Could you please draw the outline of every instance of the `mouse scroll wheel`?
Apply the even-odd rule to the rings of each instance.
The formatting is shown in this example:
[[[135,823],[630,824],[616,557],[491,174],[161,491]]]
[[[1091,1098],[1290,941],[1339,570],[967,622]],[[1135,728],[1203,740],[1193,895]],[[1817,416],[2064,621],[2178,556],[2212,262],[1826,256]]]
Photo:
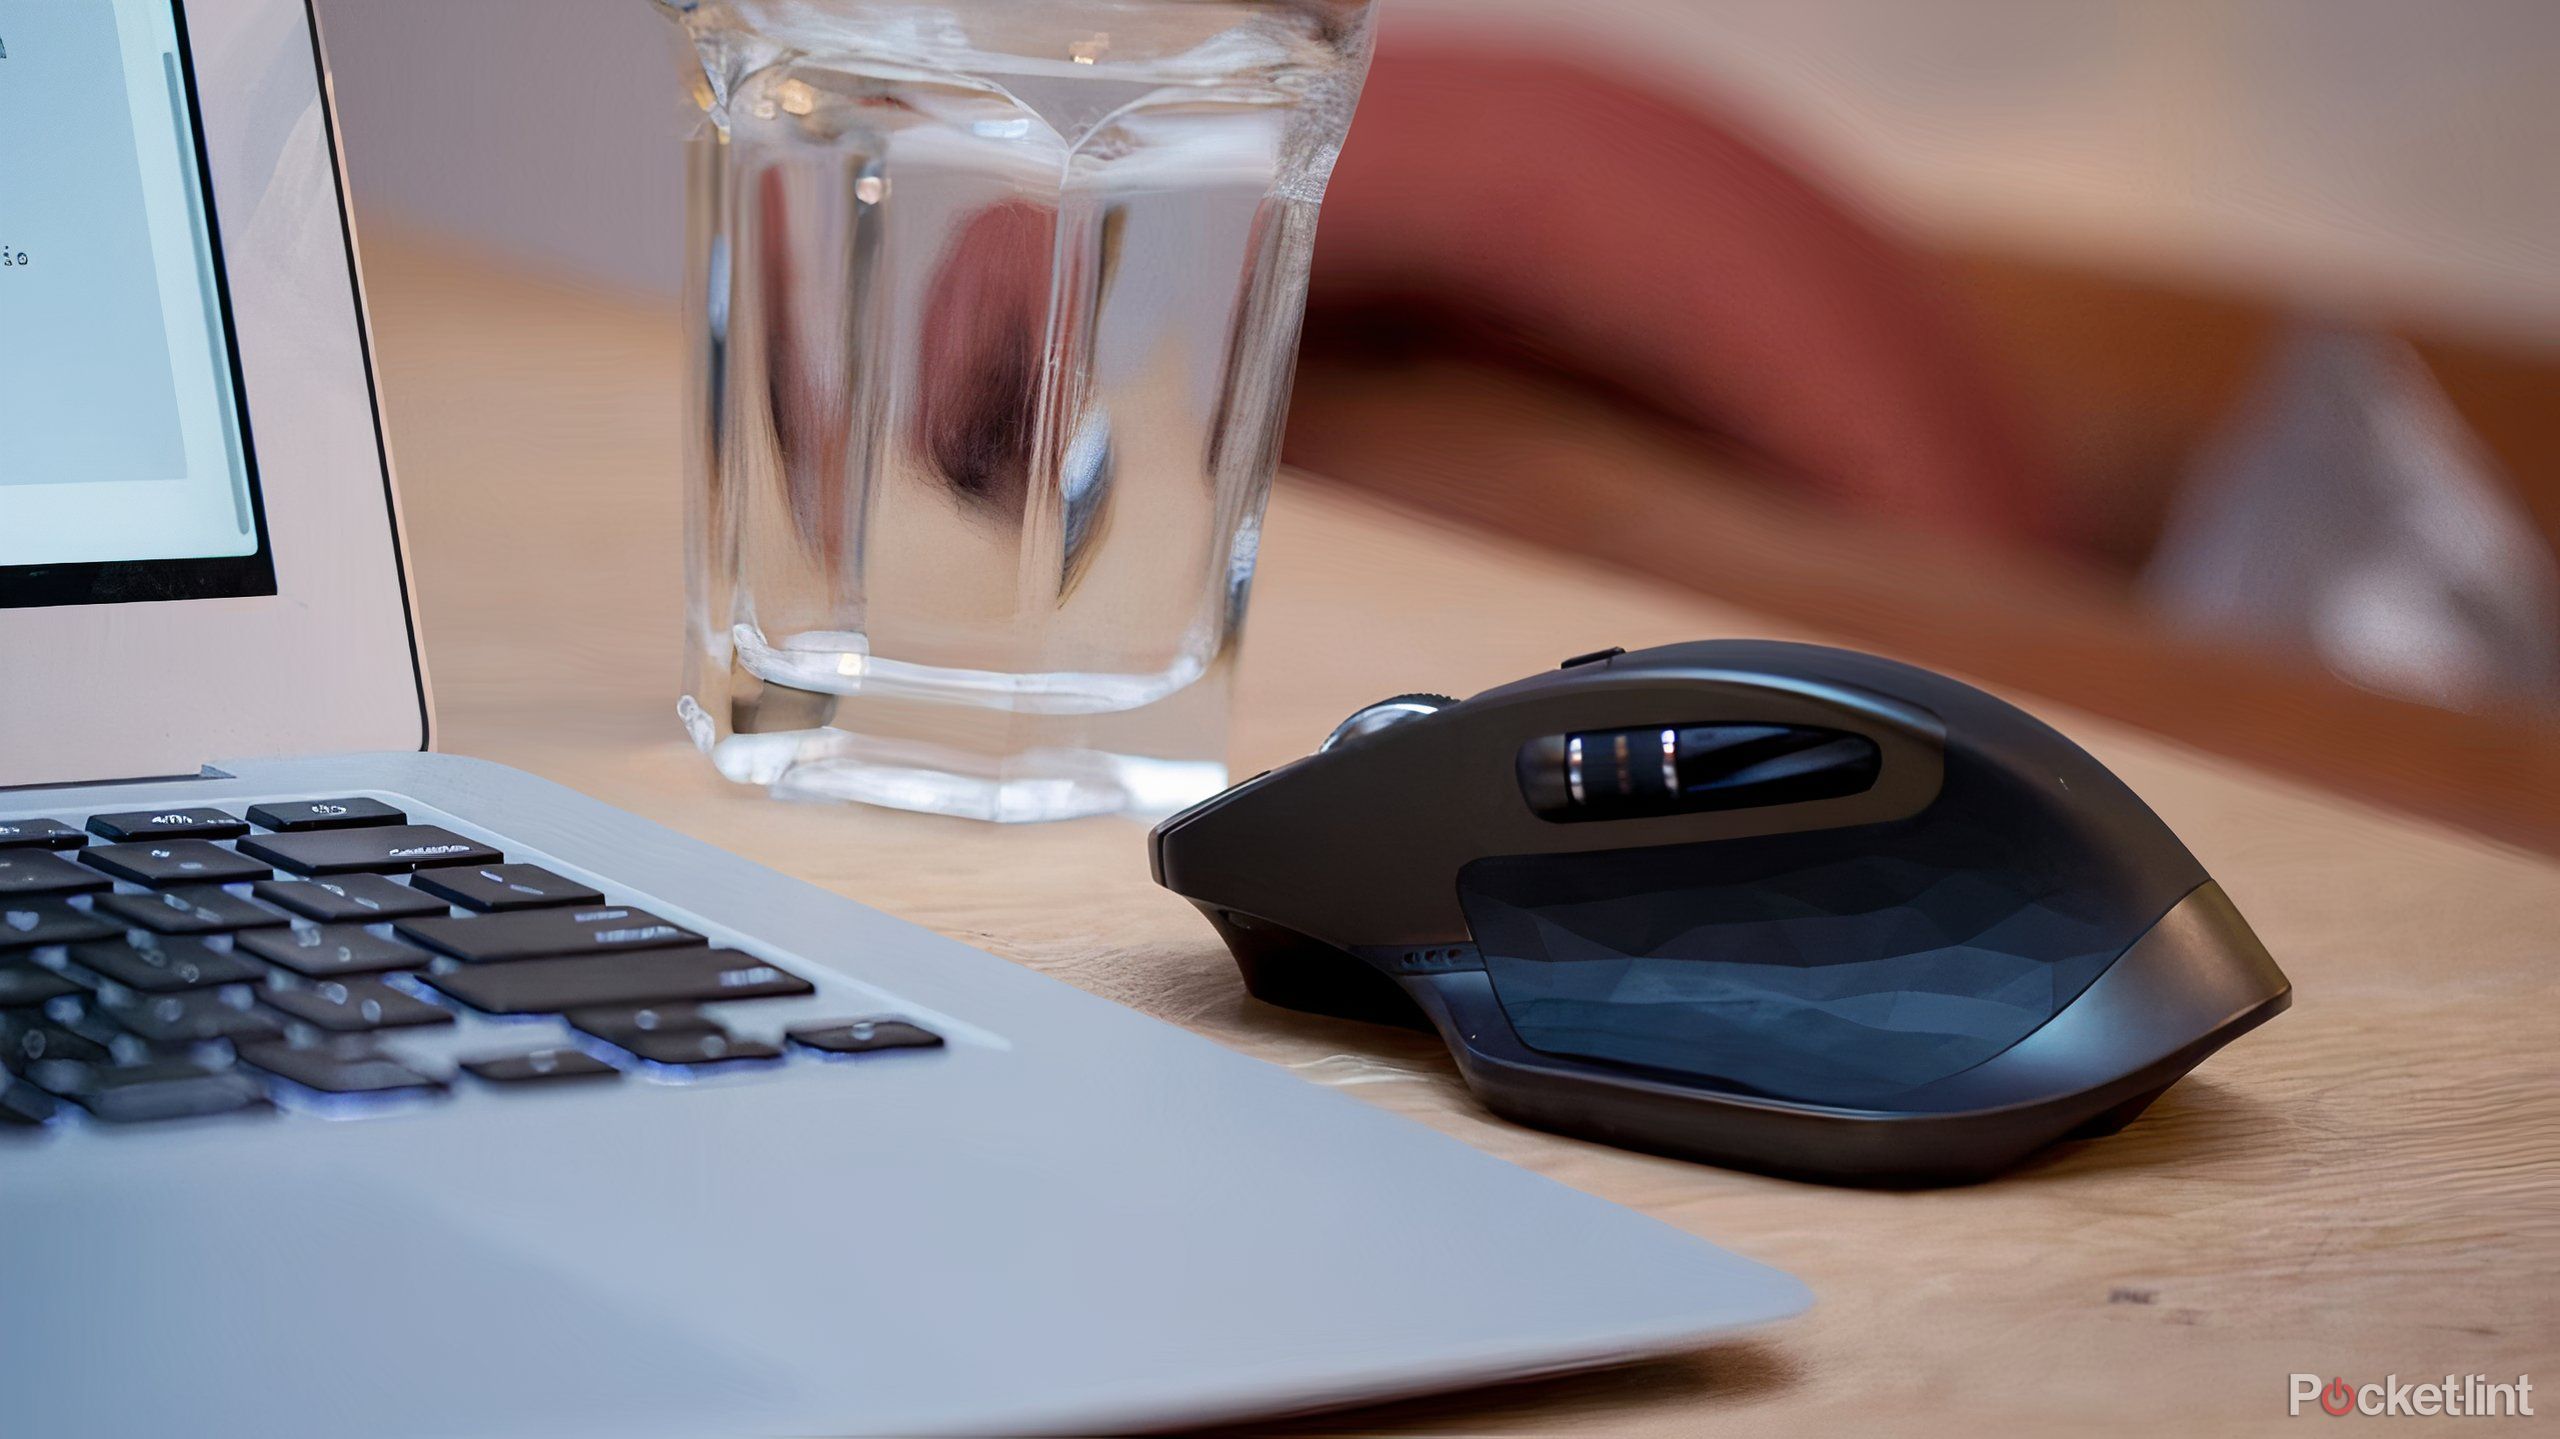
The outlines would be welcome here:
[[[1320,753],[1409,721],[1426,717],[1459,702],[1450,696],[1418,693],[1400,695],[1371,704],[1355,712],[1338,725],[1319,747]]]

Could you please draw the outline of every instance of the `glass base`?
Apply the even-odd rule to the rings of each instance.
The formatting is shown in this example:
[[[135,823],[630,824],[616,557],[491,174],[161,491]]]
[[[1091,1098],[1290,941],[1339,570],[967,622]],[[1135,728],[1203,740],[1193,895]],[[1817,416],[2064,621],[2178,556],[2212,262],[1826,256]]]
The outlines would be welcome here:
[[[696,744],[731,781],[764,787],[776,798],[850,802],[999,822],[1034,822],[1119,813],[1148,820],[1169,815],[1225,789],[1229,772],[1222,759],[1224,695],[1193,688],[1170,701],[1118,714],[1054,716],[797,692],[766,684],[754,706],[735,706],[727,727],[690,694],[679,700],[678,713]]]

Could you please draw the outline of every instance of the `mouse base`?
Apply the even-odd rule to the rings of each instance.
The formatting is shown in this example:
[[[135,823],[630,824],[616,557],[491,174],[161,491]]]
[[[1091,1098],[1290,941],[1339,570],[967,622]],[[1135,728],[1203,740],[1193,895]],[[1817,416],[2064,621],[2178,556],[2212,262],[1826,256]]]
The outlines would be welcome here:
[[[1337,948],[1291,929],[1258,919],[1201,904],[1200,908],[1229,948],[1250,996],[1267,1003],[1300,1012],[1426,1031],[1434,1027],[1398,981]]]

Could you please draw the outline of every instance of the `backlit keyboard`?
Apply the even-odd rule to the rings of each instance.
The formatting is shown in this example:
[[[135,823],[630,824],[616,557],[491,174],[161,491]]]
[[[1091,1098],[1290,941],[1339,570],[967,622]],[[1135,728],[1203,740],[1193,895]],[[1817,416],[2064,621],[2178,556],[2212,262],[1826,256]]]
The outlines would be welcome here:
[[[0,1132],[88,1122],[125,1124],[280,1108],[335,1114],[368,1112],[364,1101],[430,1098],[467,1084],[509,1089],[623,1079],[682,1080],[780,1065],[795,1055],[837,1057],[940,1048],[941,1036],[902,1015],[802,1016],[760,1026],[740,1021],[730,1004],[809,999],[816,987],[778,962],[712,941],[607,885],[587,884],[367,796],[260,803],[237,813],[201,806],[0,820]]]

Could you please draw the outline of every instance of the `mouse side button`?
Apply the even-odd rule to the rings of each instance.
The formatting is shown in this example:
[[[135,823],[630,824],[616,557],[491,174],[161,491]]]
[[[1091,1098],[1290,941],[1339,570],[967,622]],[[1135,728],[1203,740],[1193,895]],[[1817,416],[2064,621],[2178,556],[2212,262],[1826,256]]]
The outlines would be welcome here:
[[[1565,659],[1556,667],[1560,670],[1569,670],[1589,665],[1605,663],[1628,652],[1623,646],[1614,646],[1585,653]]]

